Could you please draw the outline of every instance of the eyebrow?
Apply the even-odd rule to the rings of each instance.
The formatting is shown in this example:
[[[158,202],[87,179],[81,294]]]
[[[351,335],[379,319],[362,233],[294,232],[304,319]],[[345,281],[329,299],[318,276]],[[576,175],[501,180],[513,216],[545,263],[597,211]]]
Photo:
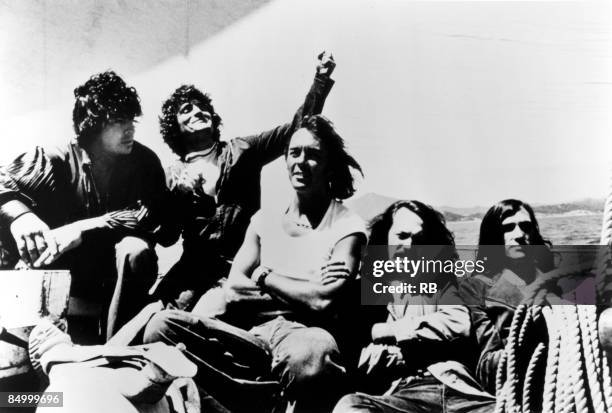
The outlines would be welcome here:
[[[320,148],[310,146],[302,145],[295,145],[293,146],[288,146],[288,150],[297,149],[302,149],[306,150],[313,151],[321,152],[323,149],[319,147]]]

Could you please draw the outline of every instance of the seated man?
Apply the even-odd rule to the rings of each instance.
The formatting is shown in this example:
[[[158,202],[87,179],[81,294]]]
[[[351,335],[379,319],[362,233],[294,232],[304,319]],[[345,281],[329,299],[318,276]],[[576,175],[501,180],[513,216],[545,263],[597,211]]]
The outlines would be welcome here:
[[[352,169],[361,171],[359,164],[346,152],[342,138],[336,133],[331,122],[319,115],[306,118],[289,142],[284,155],[295,196],[288,208],[271,211],[261,210],[253,216],[243,243],[234,261],[224,290],[212,290],[201,299],[205,302],[211,301],[222,292],[222,306],[228,305],[222,320],[245,328],[271,351],[271,375],[280,381],[284,401],[303,411],[328,411],[341,394],[345,370],[340,364],[338,343],[334,335],[337,325],[337,304],[360,267],[361,249],[367,242],[365,223],[338,201],[350,197],[354,192]],[[209,323],[204,315],[168,309],[153,317],[145,331],[145,342],[186,343],[188,353],[201,367],[211,355],[206,351]],[[252,403],[232,394],[230,402]],[[247,412],[256,408],[248,403]]]
[[[465,302],[470,305],[472,321],[476,339],[481,350],[476,370],[476,378],[490,392],[495,394],[496,377],[497,367],[504,351],[515,310],[540,274],[553,269],[553,256],[550,248],[551,244],[542,237],[533,209],[527,204],[519,200],[509,199],[502,201],[490,208],[483,218],[480,229],[478,259],[487,257],[487,273],[470,277],[461,282],[460,293]]]
[[[8,250],[7,266],[11,269],[20,258],[22,266],[38,268],[68,268],[72,274],[71,295],[97,301],[108,307],[107,337],[111,336],[121,323],[134,315],[148,298],[148,290],[157,277],[157,259],[154,249],[155,243],[167,244],[172,241],[163,237],[158,230],[162,224],[167,196],[164,173],[158,158],[152,151],[134,140],[135,118],[141,115],[141,108],[136,90],[129,86],[114,72],[108,71],[93,76],[74,91],[73,123],[76,139],[59,148],[38,147],[20,156],[0,170],[0,227],[4,245]]]
[[[227,276],[232,261],[241,244],[251,217],[260,207],[260,180],[262,168],[282,155],[289,139],[299,127],[304,116],[321,113],[326,98],[333,84],[330,76],[335,66],[332,56],[322,53],[313,84],[303,104],[296,113],[292,122],[259,134],[224,141],[220,140],[221,117],[215,112],[210,97],[193,86],[184,85],[178,88],[163,105],[160,120],[161,132],[164,140],[179,158],[168,170],[169,186],[175,198],[180,221],[177,228],[183,235],[183,254],[166,276],[159,290],[164,301],[174,301],[175,306],[182,309],[190,309],[200,296],[221,278]]]
[[[437,292],[432,294],[417,293],[394,298],[387,306],[388,321],[374,324],[371,330],[372,342],[362,353],[360,365],[367,369],[365,385],[369,388],[379,386],[381,381],[388,384],[378,395],[359,393],[350,394],[341,399],[334,411],[339,413],[350,412],[490,412],[494,406],[495,398],[484,391],[473,378],[469,368],[474,364],[469,341],[471,324],[467,307],[460,304],[455,273],[437,270],[433,272],[422,271],[411,279],[434,281],[437,285]],[[428,260],[443,262],[454,261],[458,258],[452,233],[446,228],[443,216],[431,207],[418,201],[397,201],[373,221],[371,236],[371,245],[388,245],[390,259],[424,256]],[[394,379],[393,383],[389,386],[388,381]]]

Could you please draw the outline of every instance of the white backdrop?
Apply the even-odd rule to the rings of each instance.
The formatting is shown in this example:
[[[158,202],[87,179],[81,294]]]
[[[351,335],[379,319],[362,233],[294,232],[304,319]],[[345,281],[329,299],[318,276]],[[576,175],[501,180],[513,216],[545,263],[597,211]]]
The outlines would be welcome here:
[[[324,48],[334,52],[338,65],[334,76],[337,82],[324,111],[335,123],[366,172],[360,193],[374,191],[395,197],[416,198],[437,205],[463,206],[484,205],[512,196],[534,203],[568,201],[586,197],[604,197],[607,177],[607,157],[611,152],[612,76],[612,8],[608,2],[421,2],[392,0],[174,1],[152,2],[7,0],[0,2],[0,163],[34,144],[59,142],[71,136],[72,89],[94,72],[113,68],[140,92],[144,113],[137,131],[138,139],[156,150],[165,164],[173,158],[158,134],[157,117],[161,103],[180,83],[194,83],[210,93],[224,124],[223,138],[260,131],[290,119],[310,84],[317,53]],[[263,176],[264,202],[285,202],[289,192],[281,161],[267,168]]]

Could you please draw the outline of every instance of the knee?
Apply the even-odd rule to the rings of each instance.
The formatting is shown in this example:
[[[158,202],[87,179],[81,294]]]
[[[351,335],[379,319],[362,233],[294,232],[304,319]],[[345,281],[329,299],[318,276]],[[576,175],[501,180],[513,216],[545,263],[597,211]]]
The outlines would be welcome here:
[[[179,326],[194,324],[197,322],[189,314],[179,310],[164,310],[155,314],[146,325],[143,334],[143,343],[151,343],[160,341],[168,343],[172,341],[172,337],[176,336],[176,331]]]
[[[290,373],[295,383],[313,383],[318,382],[322,383],[321,379],[326,378],[330,379],[339,377],[345,374],[345,369],[336,361],[339,357],[339,351],[335,340],[328,332],[320,328],[308,328],[292,334],[284,340],[282,344],[286,349],[284,360],[282,360],[282,354],[273,362],[283,364],[285,370]]]
[[[151,268],[157,265],[157,258],[154,247],[146,241],[140,238],[131,236],[127,236],[117,243],[115,247],[116,256],[118,261],[126,261],[132,269],[139,268]]]
[[[334,408],[333,413],[354,413],[365,412],[370,411],[365,408],[363,398],[358,394],[349,394],[342,397],[338,402]]]

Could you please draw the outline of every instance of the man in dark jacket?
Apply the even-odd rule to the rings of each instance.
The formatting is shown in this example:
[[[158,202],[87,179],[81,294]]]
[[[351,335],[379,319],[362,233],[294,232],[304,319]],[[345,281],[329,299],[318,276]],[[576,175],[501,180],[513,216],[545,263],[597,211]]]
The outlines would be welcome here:
[[[319,57],[319,62],[313,84],[304,101],[291,122],[259,134],[220,141],[221,118],[215,111],[210,97],[191,85],[184,85],[178,88],[163,105],[160,120],[161,133],[165,141],[179,158],[168,170],[168,183],[173,195],[178,218],[177,232],[182,234],[184,251],[178,262],[173,266],[158,289],[161,298],[181,309],[190,309],[200,295],[228,274],[231,263],[243,240],[252,215],[259,209],[261,196],[260,181],[262,168],[282,155],[290,137],[299,127],[305,116],[321,113],[326,98],[334,82],[330,77],[336,64],[330,54],[322,53]]]
[[[149,149],[134,140],[135,119],[142,114],[138,93],[111,70],[93,76],[74,91],[73,125],[76,136],[74,140],[59,148],[38,147],[21,155],[0,170],[0,223],[5,267],[12,268],[18,260],[18,265],[36,268],[69,268],[72,275],[71,295],[97,301],[108,307],[107,337],[111,336],[121,323],[132,317],[143,305],[157,274],[157,259],[154,248],[156,242],[167,246],[172,240],[163,236],[163,221],[168,214],[165,209],[168,196],[163,169],[157,156]]]
[[[497,367],[505,349],[511,323],[516,309],[523,300],[530,286],[540,273],[552,270],[553,258],[549,242],[543,239],[533,209],[526,203],[512,198],[500,202],[489,209],[482,221],[480,232],[478,259],[487,259],[487,273],[464,279],[460,286],[460,293],[463,299],[470,307],[474,334],[480,351],[476,371],[476,377],[490,393],[495,394],[495,383]]]

